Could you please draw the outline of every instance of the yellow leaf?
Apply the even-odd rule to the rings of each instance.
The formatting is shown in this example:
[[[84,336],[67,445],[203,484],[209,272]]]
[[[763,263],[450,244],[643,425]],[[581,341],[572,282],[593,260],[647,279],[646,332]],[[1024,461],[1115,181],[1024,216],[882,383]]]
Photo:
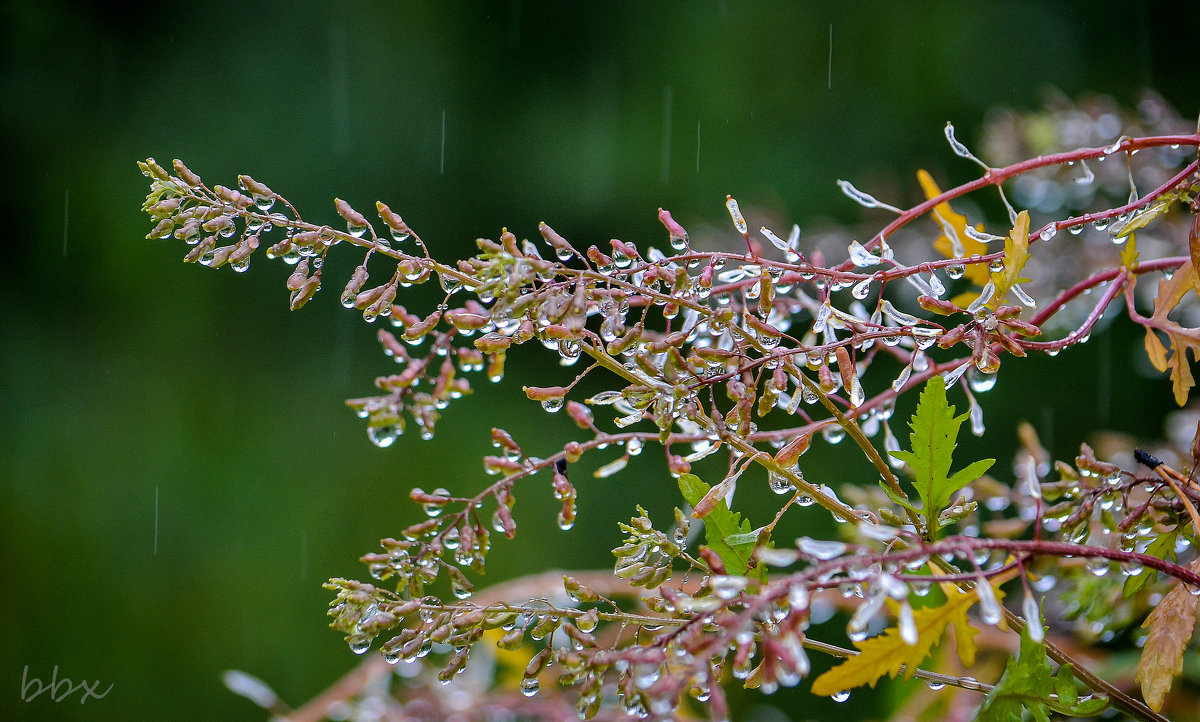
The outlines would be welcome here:
[[[1003,270],[990,274],[995,286],[995,291],[988,305],[991,309],[997,308],[1007,300],[1007,294],[1012,287],[1030,279],[1021,277],[1020,273],[1029,258],[1029,244],[1028,240],[1029,216],[1027,211],[1021,211],[1005,243]]]
[[[1192,337],[1197,331],[1193,329],[1181,329],[1188,334],[1168,332],[1173,352],[1166,364],[1170,370],[1175,401],[1181,407],[1186,404],[1190,390],[1195,385],[1187,355],[1189,349],[1194,357],[1200,359],[1200,340]]]
[[[947,201],[935,205],[933,212],[934,220],[942,227],[943,222],[953,228],[963,246],[965,255],[983,255],[989,252],[987,245],[968,237],[965,232],[967,221],[966,217],[954,211]],[[982,264],[967,265],[965,277],[977,286],[981,287],[985,285],[989,277],[989,270]],[[918,171],[918,180],[927,199],[933,199],[942,193],[929,173],[922,169]],[[934,242],[934,248],[947,258],[953,258],[953,243],[944,231]],[[980,224],[975,226],[975,230],[982,231],[984,227]]]
[[[879,635],[855,644],[861,652],[821,675],[813,682],[812,692],[817,695],[826,696],[866,684],[873,685],[885,675],[895,677],[904,666],[910,678],[935,644],[939,644],[947,626],[955,626],[959,656],[967,666],[974,661],[974,636],[977,632],[968,622],[966,612],[976,600],[975,591],[963,592],[950,585],[943,585],[948,588],[947,602],[940,607],[928,607],[915,610],[914,617],[918,633],[918,642],[913,645],[906,644],[901,638],[898,628],[889,628]],[[997,589],[996,595],[999,599],[1002,595]]]
[[[1167,369],[1167,350],[1152,329],[1146,328],[1145,348],[1149,359],[1156,369],[1160,372],[1165,372]]]
[[[1122,265],[1126,268],[1133,269],[1137,262],[1139,255],[1137,251],[1136,240],[1136,234],[1130,233],[1121,254]]]
[[[1161,710],[1166,693],[1170,690],[1173,680],[1182,670],[1184,654],[1192,635],[1199,598],[1191,594],[1181,582],[1176,585],[1149,615],[1142,626],[1149,629],[1135,680],[1140,683],[1143,696],[1148,706],[1156,712]]]

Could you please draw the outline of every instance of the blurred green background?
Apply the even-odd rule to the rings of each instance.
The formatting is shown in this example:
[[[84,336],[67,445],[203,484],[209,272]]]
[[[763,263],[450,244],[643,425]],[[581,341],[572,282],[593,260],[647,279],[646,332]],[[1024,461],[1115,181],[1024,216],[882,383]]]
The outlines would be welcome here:
[[[478,489],[490,426],[500,422],[533,454],[549,454],[574,435],[566,417],[549,417],[519,392],[521,382],[574,376],[532,350],[510,356],[508,379],[448,408],[432,443],[407,435],[388,451],[374,448],[342,399],[371,393],[373,376],[392,372],[369,327],[337,304],[336,280],[300,313],[288,312],[284,265],[258,257],[247,275],[182,265],[183,245],[143,239],[151,225],[138,208],[148,188],[134,161],[181,157],[211,185],[248,172],[291,200],[310,220],[333,223],[335,194],[364,210],[380,198],[402,214],[444,261],[470,252],[475,236],[495,237],[502,225],[530,237],[541,219],[583,246],[616,238],[664,245],[655,210],[664,205],[688,228],[727,224],[725,193],[784,225],[863,217],[833,184],[840,177],[916,200],[915,169],[924,166],[945,182],[970,179],[973,168],[948,152],[941,127],[952,119],[970,143],[991,106],[1037,107],[1045,89],[1103,92],[1131,105],[1143,87],[1154,87],[1189,118],[1199,106],[1194,69],[1197,9],[1175,3],[1057,2],[956,3],[614,2],[594,7],[525,1],[436,3],[221,2],[135,6],[20,0],[0,4],[0,139],[4,154],[5,258],[0,267],[0,569],[3,573],[0,715],[7,719],[264,719],[265,713],[223,689],[219,673],[232,667],[262,677],[290,704],[301,704],[359,661],[324,621],[327,577],[365,574],[356,558],[419,517],[405,495],[412,486]],[[1016,418],[1037,419],[1059,456],[1070,456],[1091,421],[1152,438],[1170,401],[1168,381],[1134,378],[1120,329],[1105,355],[1114,383],[1097,405],[1092,371],[1043,359],[1007,364],[988,416],[997,443],[1009,443]],[[493,547],[489,581],[560,566],[605,567],[637,499],[665,522],[677,499],[660,461],[647,454],[623,474],[600,482],[586,472],[608,458],[586,458],[577,474],[581,519],[571,534],[557,531],[547,482],[518,491],[518,540]],[[21,675],[48,680],[57,665],[59,678],[98,680],[103,700],[21,701]],[[742,710],[757,719],[820,718],[836,711],[810,699],[802,712]],[[863,716],[883,700],[865,692],[853,695]],[[830,484],[840,479],[834,452],[823,453]],[[1041,405],[1017,407],[1036,388]]]

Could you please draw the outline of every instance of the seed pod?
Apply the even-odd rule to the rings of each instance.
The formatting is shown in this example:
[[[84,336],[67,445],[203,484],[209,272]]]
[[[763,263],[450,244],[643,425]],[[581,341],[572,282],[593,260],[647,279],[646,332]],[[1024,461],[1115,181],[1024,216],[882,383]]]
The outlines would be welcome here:
[[[260,183],[249,176],[243,174],[238,177],[240,183],[247,191],[253,194],[270,198],[276,198],[277,194],[264,184]]]
[[[309,301],[320,288],[320,272],[318,271],[303,284],[305,285],[293,292],[290,301],[290,306],[292,310],[297,310]]]
[[[797,459],[804,454],[810,444],[812,436],[811,431],[795,437],[776,453],[774,459],[780,466],[789,467],[796,463]]]
[[[1004,320],[1004,324],[1024,336],[1032,337],[1041,335],[1042,331],[1039,327],[1033,324],[1017,318],[1009,318]]]
[[[838,386],[837,382],[835,382],[831,372],[827,364],[823,362],[818,369],[818,384],[820,389],[825,393],[832,393],[837,390]]]
[[[228,188],[222,185],[214,185],[213,192],[221,199],[232,205],[242,208],[249,207],[252,203],[251,199],[237,191]]]
[[[357,226],[368,226],[369,224],[363,215],[355,210],[345,201],[339,198],[335,198],[335,207],[337,211],[347,223]]]
[[[297,265],[294,271],[288,278],[286,282],[286,287],[292,291],[297,291],[308,281],[309,263],[307,260],[302,260]]]
[[[539,231],[545,240],[555,251],[559,255],[565,255],[574,251],[568,241],[555,231],[549,225],[544,222],[539,222]]]
[[[139,162],[138,165],[142,172],[148,176],[155,179],[165,181],[170,178],[169,174],[156,162],[154,158],[149,158],[143,162]]]
[[[415,340],[424,337],[437,323],[440,320],[442,312],[439,310],[434,312],[418,323],[407,327],[404,334],[405,340]]]
[[[403,236],[411,235],[411,230],[398,214],[394,213],[387,205],[377,200],[376,205],[377,211],[380,217],[392,232],[394,238],[398,235]]]
[[[1017,341],[1006,334],[1000,333],[996,333],[991,336],[999,341],[1004,348],[1011,354],[1018,357],[1024,357],[1028,355],[1025,350]]]
[[[598,248],[593,245],[588,248],[586,254],[589,259],[599,268],[611,268],[613,262],[611,258],[600,252]]]
[[[839,346],[836,350],[839,371],[844,389],[849,389],[853,387],[855,378],[855,367],[848,351],[845,346]]]
[[[677,238],[685,247],[688,242],[688,235],[685,229],[672,218],[670,212],[660,207],[658,210],[658,218],[670,234],[673,247]]]
[[[639,324],[627,330],[625,334],[609,343],[606,348],[607,352],[611,355],[618,355],[639,341],[643,330],[642,326]]]
[[[927,311],[941,315],[950,315],[963,310],[948,300],[940,299],[925,295],[920,295],[917,300],[920,306]]]
[[[544,401],[548,399],[564,397],[568,391],[565,387],[558,386],[552,387],[544,387],[522,386],[523,390],[531,401]]]
[[[172,233],[174,226],[174,222],[172,218],[164,218],[158,222],[156,226],[146,236],[146,238],[168,238]]]
[[[482,336],[474,341],[475,348],[486,354],[496,354],[503,351],[509,347],[513,342],[513,338],[497,333],[490,333]],[[503,361],[501,361],[501,368],[502,368]],[[494,375],[489,372],[489,376]]]
[[[178,159],[174,159],[172,165],[179,178],[187,185],[193,188],[197,188],[203,185],[200,177],[185,166],[182,161]]]
[[[945,349],[953,346],[961,341],[966,333],[967,329],[967,325],[961,325],[943,333],[937,342],[938,347]]]
[[[525,256],[518,247],[516,236],[506,228],[502,228],[500,239],[502,246],[507,253],[515,258],[521,258]]]

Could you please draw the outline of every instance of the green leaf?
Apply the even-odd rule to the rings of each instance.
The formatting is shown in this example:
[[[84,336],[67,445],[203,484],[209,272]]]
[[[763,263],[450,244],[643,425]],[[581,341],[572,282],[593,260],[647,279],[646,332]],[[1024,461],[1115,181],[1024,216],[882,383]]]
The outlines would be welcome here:
[[[758,534],[754,532],[749,520],[742,519],[741,514],[730,510],[723,498],[703,517],[706,545],[720,557],[729,575],[742,575],[764,580],[763,568],[749,569],[757,543]],[[709,493],[711,487],[693,474],[685,473],[679,476],[678,485],[685,500],[694,507]]]
[[[1060,668],[1056,677],[1052,671],[1044,642],[1033,642],[1027,631],[1022,633],[1019,658],[1010,658],[1003,674],[987,697],[976,719],[986,722],[1022,722],[1024,709],[1040,722],[1050,722],[1049,712],[1076,716],[1092,716],[1107,707],[1107,700],[1099,697],[1080,699],[1076,690],[1072,667],[1068,664]]]
[[[1029,216],[1027,211],[1021,211],[1005,243],[1003,270],[991,273],[991,278],[995,285],[995,291],[987,306],[996,309],[1007,300],[1007,295],[1013,286],[1031,280],[1021,276],[1021,272],[1030,257],[1028,236],[1029,226]]]
[[[1176,527],[1169,531],[1155,536],[1145,550],[1146,554],[1157,557],[1166,561],[1176,561],[1175,549],[1176,539],[1180,529]],[[1127,577],[1123,589],[1123,596],[1128,597],[1132,596],[1143,589],[1147,584],[1157,578],[1159,572],[1146,568],[1140,574]]]
[[[993,465],[994,459],[978,460],[950,476],[952,457],[961,425],[970,414],[954,415],[955,407],[948,405],[944,378],[938,374],[930,378],[921,394],[918,406],[909,423],[911,430],[909,451],[890,452],[892,456],[907,463],[914,474],[914,485],[924,505],[920,511],[926,518],[926,535],[932,541],[936,536],[939,514],[948,504],[952,494],[983,474]]]

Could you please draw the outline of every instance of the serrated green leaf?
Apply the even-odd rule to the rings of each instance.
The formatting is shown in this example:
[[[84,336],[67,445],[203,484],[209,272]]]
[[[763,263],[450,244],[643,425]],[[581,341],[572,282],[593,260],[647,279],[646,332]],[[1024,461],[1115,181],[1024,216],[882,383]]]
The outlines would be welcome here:
[[[1094,696],[1080,701],[1076,690],[1072,667],[1068,664],[1060,668],[1056,676],[1052,671],[1044,642],[1034,642],[1025,630],[1021,636],[1019,657],[1009,659],[1003,674],[987,697],[976,718],[985,722],[1021,722],[1025,709],[1039,722],[1050,722],[1049,712],[1076,716],[1091,716],[1109,705],[1106,699]]]
[[[931,541],[939,528],[938,515],[948,504],[952,494],[983,474],[993,465],[994,459],[978,460],[951,476],[952,457],[960,427],[970,414],[954,415],[955,407],[948,405],[944,378],[938,374],[930,378],[921,394],[918,406],[910,421],[910,451],[891,452],[892,456],[907,463],[914,474],[914,485],[923,503],[920,513],[926,518],[926,534]]]
[[[990,308],[996,309],[1007,300],[1007,295],[1013,286],[1031,280],[1020,275],[1030,256],[1028,235],[1029,227],[1029,216],[1027,211],[1021,211],[1005,243],[1004,258],[1004,266],[1002,270],[991,274],[991,278],[995,285],[995,290],[992,297],[987,304]]]
[[[728,574],[749,576],[763,580],[763,569],[749,570],[749,564],[752,560],[758,536],[753,530],[749,520],[742,519],[741,514],[730,510],[723,498],[703,517],[706,545],[720,557]],[[679,476],[678,485],[685,500],[694,507],[712,488],[692,473],[684,473]]]

